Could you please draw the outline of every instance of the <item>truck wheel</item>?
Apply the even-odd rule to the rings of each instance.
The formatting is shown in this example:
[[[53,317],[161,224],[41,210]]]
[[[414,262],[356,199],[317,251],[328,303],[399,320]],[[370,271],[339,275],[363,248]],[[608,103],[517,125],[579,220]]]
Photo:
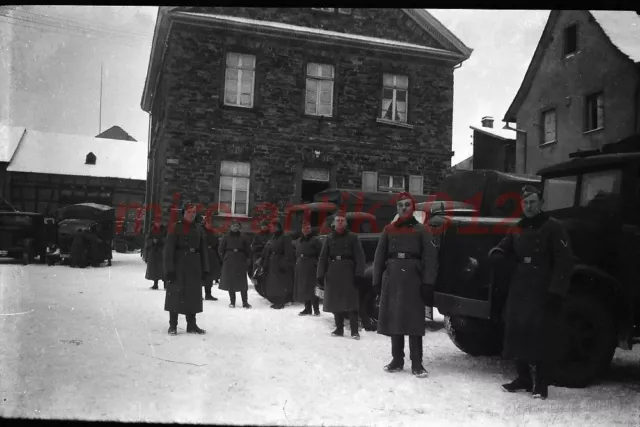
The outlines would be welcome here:
[[[122,242],[120,241],[115,243],[115,248],[116,252],[121,253],[126,253],[128,250],[128,246],[126,242]]]
[[[453,343],[463,352],[473,356],[492,356],[500,354],[502,350],[502,343],[503,333],[501,324],[482,319],[460,316],[445,316],[444,321],[446,331]]]
[[[563,312],[561,323],[560,343],[564,347],[561,360],[552,367],[551,377],[558,386],[580,388],[585,387],[606,371],[610,364],[617,347],[615,326],[611,311],[595,296],[582,294],[568,297]]]
[[[31,264],[35,262],[36,252],[34,246],[32,242],[25,244],[25,248],[23,252],[22,259],[24,265],[26,265]]]

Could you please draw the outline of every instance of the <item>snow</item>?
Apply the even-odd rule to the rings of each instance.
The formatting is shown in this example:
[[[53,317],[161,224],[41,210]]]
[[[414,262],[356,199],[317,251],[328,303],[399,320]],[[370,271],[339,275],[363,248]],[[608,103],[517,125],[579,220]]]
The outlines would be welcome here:
[[[516,139],[516,135],[515,131],[499,128],[492,128],[482,127],[470,126],[471,129],[488,134],[492,136],[498,137],[500,139],[509,139],[514,140]]]
[[[390,339],[371,332],[361,331],[361,341],[329,336],[334,324],[327,312],[318,317],[299,317],[300,304],[275,311],[249,287],[250,310],[228,307],[227,294],[213,288],[220,301],[204,301],[204,312],[198,315],[198,325],[208,331],[204,336],[186,334],[184,315],[179,318],[177,337],[167,335],[168,315],[163,309],[165,292],[148,290],[151,282],[144,280],[145,265],[138,254],[114,254],[113,267],[78,269],[61,266],[30,265],[25,267],[0,259],[0,416],[9,417],[225,424],[406,426],[515,425],[639,425],[640,419],[638,352],[618,352],[610,373],[601,383],[584,389],[550,388],[550,400],[538,402],[525,393],[509,394],[500,391],[500,384],[512,379],[513,367],[497,358],[473,358],[457,350],[441,328],[442,316],[436,312],[434,326],[424,337],[424,364],[431,376],[421,380],[410,375],[407,343],[404,373],[386,374],[381,368],[390,361]]]
[[[9,126],[5,124],[0,124],[0,162],[10,162],[17,147],[25,131],[25,128],[19,127]]]
[[[634,62],[640,62],[640,15],[634,11],[613,11],[591,10],[589,11],[614,45]]]
[[[23,137],[7,170],[11,172],[28,172],[48,174],[70,175],[127,179],[146,180],[147,164],[147,146],[143,143],[131,141],[117,140],[78,135],[73,135],[35,131],[28,129]],[[90,152],[96,155],[96,165],[85,164],[86,156]]]
[[[269,21],[257,20],[232,16],[209,14],[190,12],[176,12],[175,16],[184,16],[225,21],[251,25],[257,27],[265,27],[274,29],[287,30],[303,34],[316,35],[359,41],[392,47],[397,47],[408,48],[425,52],[435,52],[447,54],[453,54],[450,51],[421,45],[379,38],[319,29]]]

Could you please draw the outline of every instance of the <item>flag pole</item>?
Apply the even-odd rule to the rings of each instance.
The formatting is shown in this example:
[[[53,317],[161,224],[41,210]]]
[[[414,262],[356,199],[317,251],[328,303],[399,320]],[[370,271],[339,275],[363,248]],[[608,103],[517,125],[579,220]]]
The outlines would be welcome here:
[[[99,135],[101,132],[101,124],[102,106],[102,102],[103,82],[103,64],[101,61],[101,66],[100,85],[100,93],[99,112]]]

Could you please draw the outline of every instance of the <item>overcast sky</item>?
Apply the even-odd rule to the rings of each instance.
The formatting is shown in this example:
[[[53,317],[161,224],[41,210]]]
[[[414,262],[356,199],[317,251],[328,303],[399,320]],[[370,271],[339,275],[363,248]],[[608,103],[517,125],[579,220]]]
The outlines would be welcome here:
[[[148,115],[141,110],[140,101],[146,74],[157,7],[26,6],[18,9],[11,18],[4,16],[9,14],[5,8],[0,8],[0,93],[7,93],[6,83],[10,81],[9,109],[0,107],[0,120],[38,130],[65,133],[95,135],[99,132],[100,102],[100,67],[103,66],[102,130],[117,124],[146,145],[148,132]],[[519,87],[549,15],[549,11],[457,10],[427,9],[468,46],[474,49],[471,58],[455,71],[453,140],[454,164],[472,154],[470,125],[479,125],[481,117],[488,115],[495,117],[495,127],[503,127],[501,120]],[[3,43],[11,35],[13,43]]]

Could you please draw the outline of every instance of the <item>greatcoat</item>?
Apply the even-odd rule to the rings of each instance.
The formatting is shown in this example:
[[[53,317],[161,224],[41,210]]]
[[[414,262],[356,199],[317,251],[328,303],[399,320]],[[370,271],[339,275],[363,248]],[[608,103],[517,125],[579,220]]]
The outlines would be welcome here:
[[[421,292],[424,285],[432,289],[437,277],[438,265],[438,251],[431,233],[412,216],[407,219],[394,222],[385,227],[378,243],[374,258],[374,268],[373,285],[380,290],[380,303],[377,333],[388,336],[402,335],[425,336],[425,305]]]
[[[268,245],[267,258],[267,267],[265,289],[265,294],[267,298],[277,298],[284,297],[293,289],[293,269],[294,265],[293,244],[290,236],[278,233],[274,235]]]
[[[322,244],[316,236],[311,235],[309,236],[302,236],[295,241],[295,252],[296,258],[294,288],[294,301],[303,303],[312,300],[315,296],[316,277],[318,260],[322,248]]]
[[[516,227],[512,228],[496,247],[489,252],[490,257],[494,252],[503,252],[507,261],[518,263],[510,282],[506,306],[503,357],[530,363],[552,361],[562,354],[560,338],[558,313],[547,313],[544,306],[546,294],[551,293],[563,297],[567,296],[573,265],[573,257],[568,235],[560,223],[543,212],[534,217],[521,219]]]
[[[211,230],[204,228],[206,245],[207,245],[207,251],[209,262],[209,273],[206,277],[204,283],[210,286],[215,281],[220,280],[221,275],[222,263],[219,251],[220,237]]]
[[[246,238],[244,238],[240,232],[228,232],[221,240],[219,246],[219,254],[222,261],[222,268],[219,289],[224,291],[239,292],[248,290],[247,275],[247,261],[251,255],[250,246]]]
[[[343,233],[339,233],[334,230],[331,234],[327,235],[322,247],[317,269],[316,278],[320,279],[324,278],[323,312],[341,313],[359,310],[359,294],[355,283],[356,277],[364,277],[365,254],[357,235],[347,230]]]
[[[82,232],[76,232],[73,236],[72,242],[70,248],[70,264],[78,267],[83,268],[87,267],[89,260],[89,242],[87,236],[88,233]]]
[[[165,280],[163,262],[163,249],[166,237],[166,228],[162,223],[159,227],[153,224],[146,237],[145,246],[145,259],[147,264],[145,278],[152,281]]]
[[[181,314],[195,314],[203,311],[201,279],[203,275],[209,271],[209,267],[203,228],[194,222],[190,223],[183,221],[179,221],[168,231],[163,250],[163,256],[165,276],[172,272],[176,274],[176,279],[166,284],[165,310],[177,312]]]

